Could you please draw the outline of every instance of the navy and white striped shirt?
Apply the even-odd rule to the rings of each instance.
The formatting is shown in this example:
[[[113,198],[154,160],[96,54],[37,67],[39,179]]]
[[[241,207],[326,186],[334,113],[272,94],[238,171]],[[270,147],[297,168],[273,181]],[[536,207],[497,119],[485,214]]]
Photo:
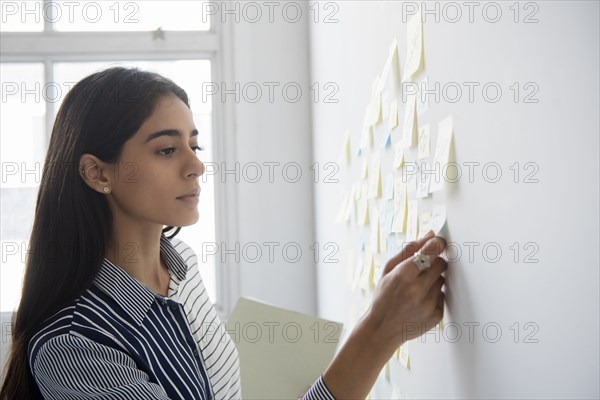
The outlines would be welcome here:
[[[168,239],[162,233],[160,243],[160,254],[169,271],[170,279],[167,298],[155,293],[105,257],[93,283],[81,296],[47,320],[42,328],[29,342],[28,357],[30,370],[45,399],[202,399],[241,399],[239,361],[237,349],[221,322],[207,294],[199,273],[197,258],[192,249],[177,238]],[[304,397],[304,400],[334,399],[320,376]]]

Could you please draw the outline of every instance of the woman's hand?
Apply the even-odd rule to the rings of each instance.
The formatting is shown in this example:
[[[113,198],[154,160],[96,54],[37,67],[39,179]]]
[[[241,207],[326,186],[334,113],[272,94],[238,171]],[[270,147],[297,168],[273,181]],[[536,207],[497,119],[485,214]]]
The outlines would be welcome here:
[[[431,329],[443,318],[444,302],[444,293],[441,289],[444,284],[444,278],[441,274],[447,269],[447,262],[440,255],[446,246],[445,240],[440,237],[435,237],[431,230],[426,236],[414,242],[408,243],[404,249],[386,263],[382,277],[378,284],[374,294],[372,302],[364,317],[365,322],[370,324],[376,335],[394,351],[404,342],[418,337]],[[413,261],[418,250],[422,254],[430,257],[431,266],[421,271]]]
[[[390,359],[397,348],[406,341],[420,336],[435,326],[443,318],[444,294],[441,290],[445,279],[440,275],[447,269],[447,262],[439,256],[446,246],[445,239],[435,236],[430,232],[425,237],[410,243],[399,253],[387,262],[374,294],[372,303],[366,313],[361,317],[323,376],[323,381],[336,399],[364,399],[371,389],[385,363]],[[421,254],[430,256],[431,266],[421,272],[413,261],[415,252],[420,250]]]

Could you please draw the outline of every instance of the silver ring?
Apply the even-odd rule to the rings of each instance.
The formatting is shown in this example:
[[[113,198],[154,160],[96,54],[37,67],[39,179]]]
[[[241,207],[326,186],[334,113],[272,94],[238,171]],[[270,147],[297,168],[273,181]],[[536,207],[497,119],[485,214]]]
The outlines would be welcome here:
[[[413,261],[417,266],[417,268],[421,271],[426,269],[430,267],[431,265],[431,259],[430,255],[425,255],[421,253],[416,253],[414,258]]]

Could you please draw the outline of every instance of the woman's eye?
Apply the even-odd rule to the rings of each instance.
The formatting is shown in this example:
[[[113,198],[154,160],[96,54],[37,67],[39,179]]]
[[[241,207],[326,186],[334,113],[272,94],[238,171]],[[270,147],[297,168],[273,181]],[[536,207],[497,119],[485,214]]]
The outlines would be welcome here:
[[[192,146],[192,151],[193,149],[195,153],[198,151],[202,151],[204,150],[204,146]]]
[[[175,148],[171,147],[170,148],[166,148],[161,150],[160,149],[158,153],[162,155],[169,156],[174,150],[175,152]]]

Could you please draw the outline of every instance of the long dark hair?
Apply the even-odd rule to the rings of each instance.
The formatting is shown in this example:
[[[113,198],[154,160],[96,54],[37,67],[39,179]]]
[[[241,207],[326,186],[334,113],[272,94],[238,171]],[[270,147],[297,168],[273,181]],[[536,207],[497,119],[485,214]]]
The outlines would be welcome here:
[[[152,112],[160,96],[174,94],[189,106],[188,98],[184,90],[171,81],[157,74],[133,68],[113,67],[88,76],[75,85],[66,96],[56,117],[45,161],[35,209],[35,216],[30,239],[20,303],[12,321],[12,346],[0,395],[0,399],[30,399],[42,398],[28,366],[28,345],[31,338],[41,327],[43,322],[83,293],[96,275],[104,256],[112,225],[112,214],[106,197],[87,186],[79,174],[79,161],[82,154],[89,153],[108,163],[118,162],[124,143],[136,133],[144,121]],[[162,232],[168,232],[175,228],[168,226]]]

